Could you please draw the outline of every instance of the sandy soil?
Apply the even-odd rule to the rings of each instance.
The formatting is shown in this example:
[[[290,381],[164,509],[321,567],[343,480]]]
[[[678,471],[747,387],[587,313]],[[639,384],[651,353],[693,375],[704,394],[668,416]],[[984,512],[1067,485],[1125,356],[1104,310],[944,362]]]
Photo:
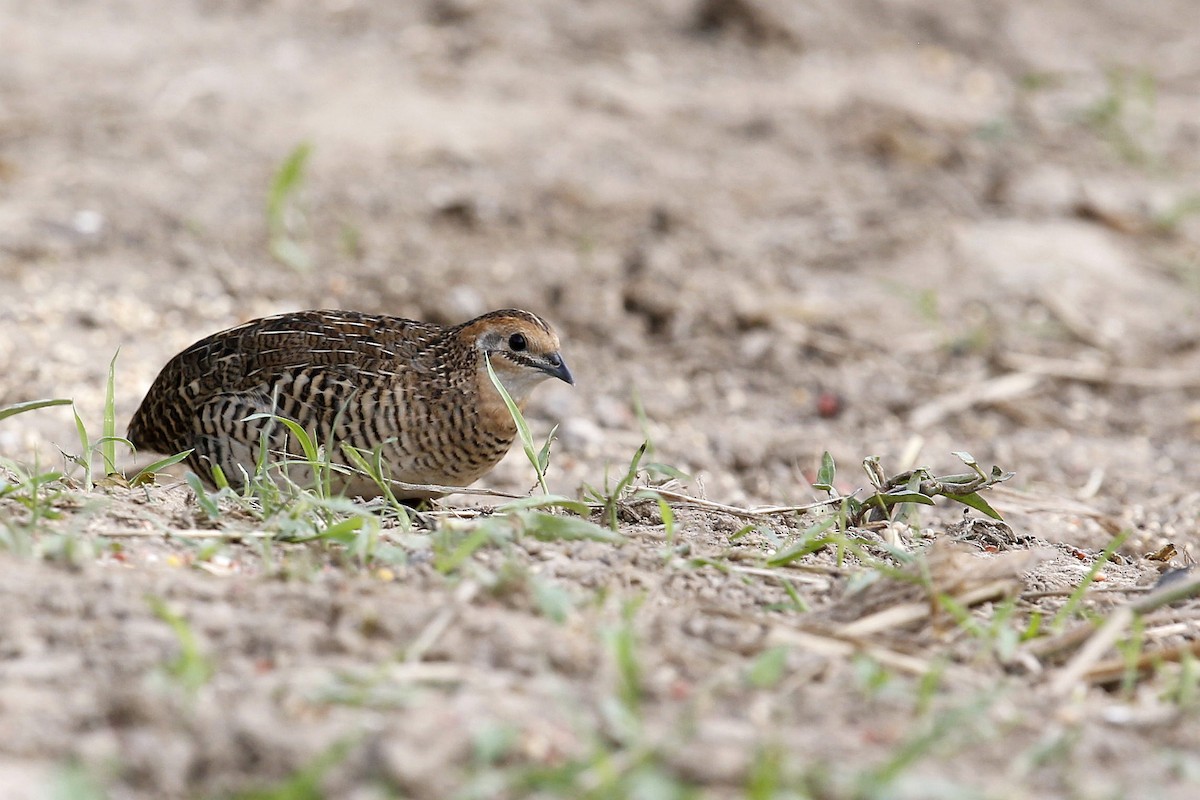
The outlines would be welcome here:
[[[821,451],[832,452],[846,491],[866,484],[857,462],[875,453],[895,472],[908,460],[955,472],[957,449],[1017,473],[992,500],[1015,531],[1014,553],[1041,552],[1042,562],[1007,562],[1020,582],[1014,620],[1056,609],[1116,531],[1131,533],[1103,576],[1110,588],[1147,587],[1195,551],[1200,322],[1200,32],[1189,0],[1008,2],[709,0],[551,2],[546,0],[80,2],[0,0],[0,405],[45,397],[72,397],[94,433],[100,427],[108,362],[118,347],[116,415],[126,421],[165,360],[198,337],[265,313],[328,305],[449,322],[508,305],[533,309],[558,325],[578,386],[541,389],[529,417],[540,434],[561,423],[549,482],[565,495],[620,472],[648,433],[657,459],[692,474],[687,492],[733,506],[808,503]],[[1124,692],[1084,680],[1073,692],[945,619],[883,630],[838,650],[840,626],[913,597],[869,593],[825,551],[782,571],[763,562],[809,522],[777,515],[743,536],[744,518],[681,505],[673,543],[653,510],[623,520],[623,544],[508,538],[440,571],[431,534],[384,531],[390,554],[364,562],[334,547],[206,538],[214,529],[254,531],[251,518],[208,519],[183,483],[69,493],[33,534],[35,559],[10,544],[30,523],[25,505],[0,498],[10,545],[0,557],[0,782],[5,797],[225,797],[314,771],[327,797],[923,797],[1196,797],[1200,727],[1184,658]],[[54,469],[80,448],[69,409],[53,408],[0,421],[0,457]],[[266,195],[280,164],[303,143],[312,158],[282,222],[304,265],[273,257]],[[1146,621],[1153,645],[1191,647],[1196,607],[1179,604]],[[531,472],[518,451],[484,482],[498,490],[527,491]],[[920,517],[923,532],[945,538],[960,512],[948,507]],[[203,677],[188,689],[187,646],[171,619],[190,632]],[[1095,595],[1088,608],[1104,615],[1133,592]],[[1165,564],[1143,558],[1170,541],[1181,552]],[[985,627],[1006,606],[988,601],[973,613]]]

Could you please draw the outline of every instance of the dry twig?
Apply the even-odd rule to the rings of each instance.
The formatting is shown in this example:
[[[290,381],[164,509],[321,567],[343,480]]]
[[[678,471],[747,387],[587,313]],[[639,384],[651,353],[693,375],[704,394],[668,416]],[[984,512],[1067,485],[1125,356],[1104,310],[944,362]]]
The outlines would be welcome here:
[[[1098,384],[1129,386],[1148,389],[1171,389],[1200,387],[1200,375],[1194,371],[1126,367],[1102,363],[1050,358],[1020,353],[1003,354],[1001,360],[1006,367],[1017,372],[1046,377]]]
[[[1017,372],[999,376],[939,397],[916,408],[909,416],[910,424],[916,428],[928,428],[954,414],[979,406],[989,405],[1023,396],[1034,390],[1042,380],[1039,375]]]
[[[843,637],[864,637],[887,630],[906,626],[931,616],[933,612],[933,604],[927,601],[905,603],[861,618],[843,627],[839,632]],[[999,579],[963,592],[952,598],[958,605],[966,608],[1010,594],[1015,587],[1012,579]]]
[[[720,512],[746,519],[759,519],[766,516],[807,511],[842,502],[843,497],[831,498],[802,505],[760,507],[756,508],[743,508],[694,497],[678,492],[656,487],[647,487],[645,491],[657,494],[666,499],[708,510]]]
[[[1086,623],[1051,639],[1034,642],[1025,648],[1025,654],[1043,658],[1079,647],[1074,657],[1055,674],[1050,683],[1051,693],[1063,697],[1095,670],[1103,672],[1108,666],[1100,659],[1124,634],[1137,616],[1200,594],[1200,575],[1188,579],[1171,583],[1114,610],[1097,629],[1092,623]]]

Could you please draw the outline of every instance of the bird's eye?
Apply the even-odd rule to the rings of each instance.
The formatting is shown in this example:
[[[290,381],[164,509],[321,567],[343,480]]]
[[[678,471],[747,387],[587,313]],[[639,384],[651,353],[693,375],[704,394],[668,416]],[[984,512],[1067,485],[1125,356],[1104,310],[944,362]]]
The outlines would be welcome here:
[[[513,351],[519,352],[527,349],[527,341],[523,334],[519,333],[513,333],[508,340],[509,348]]]

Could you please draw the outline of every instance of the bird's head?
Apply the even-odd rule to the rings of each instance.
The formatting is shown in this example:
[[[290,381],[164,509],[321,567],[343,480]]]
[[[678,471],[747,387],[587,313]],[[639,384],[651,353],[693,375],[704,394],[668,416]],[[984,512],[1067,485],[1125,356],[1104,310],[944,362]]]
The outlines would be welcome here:
[[[489,360],[496,375],[515,401],[522,404],[534,387],[548,378],[557,378],[573,386],[574,380],[559,351],[560,345],[557,334],[542,320],[534,314],[522,310],[506,309],[483,315],[460,326],[459,336],[483,356]],[[481,357],[479,361],[482,383],[490,383],[486,373],[485,359]]]

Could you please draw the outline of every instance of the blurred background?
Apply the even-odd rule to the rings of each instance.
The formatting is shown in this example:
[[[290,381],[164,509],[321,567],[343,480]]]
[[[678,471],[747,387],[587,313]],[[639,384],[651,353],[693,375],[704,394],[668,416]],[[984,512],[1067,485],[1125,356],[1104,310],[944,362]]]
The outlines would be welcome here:
[[[84,418],[99,428],[108,363],[117,349],[117,411],[121,429],[160,367],[193,340],[256,316],[309,307],[343,307],[453,323],[506,305],[531,309],[557,324],[578,386],[540,389],[529,412],[539,434],[561,422],[550,478],[560,492],[603,481],[606,464],[623,465],[647,434],[659,460],[696,474],[711,498],[732,502],[803,502],[812,494],[803,477],[829,449],[855,484],[858,460],[871,453],[953,467],[952,449],[1018,471],[1015,482],[1123,505],[1192,492],[1200,374],[1200,32],[1191,0],[1002,1],[562,0],[199,0],[177,3],[0,0],[0,405],[44,397],[74,397]],[[50,409],[0,423],[0,456],[54,463],[77,442],[68,409]],[[487,482],[501,488],[525,488],[531,477],[518,452]]]

